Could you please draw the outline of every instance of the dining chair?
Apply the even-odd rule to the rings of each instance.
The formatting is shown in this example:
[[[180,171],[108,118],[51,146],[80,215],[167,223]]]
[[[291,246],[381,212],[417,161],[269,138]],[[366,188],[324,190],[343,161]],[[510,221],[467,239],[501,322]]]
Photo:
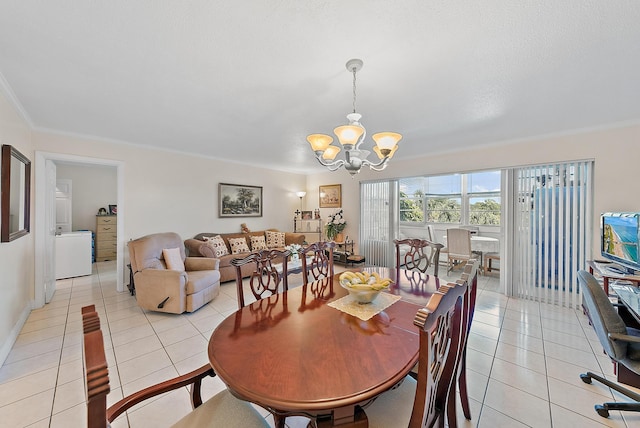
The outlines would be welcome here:
[[[416,270],[425,273],[430,266],[433,264],[434,276],[438,276],[440,252],[444,246],[427,240],[407,238],[409,239],[394,240],[396,255],[396,270],[399,271],[401,267],[408,270]],[[425,253],[427,248],[429,249],[429,254]]]
[[[628,327],[618,313],[601,286],[593,275],[581,269],[577,274],[579,287],[583,297],[583,306],[588,314],[590,321],[606,354],[614,364],[617,373],[625,369],[636,375],[640,375],[640,333],[635,329]],[[610,410],[616,410],[640,412],[640,394],[623,387],[618,384],[592,372],[588,372],[580,375],[581,380],[590,385],[594,379],[623,395],[635,401],[631,402],[607,402],[593,406],[600,416],[607,418]]]
[[[324,278],[331,278],[334,274],[334,260],[333,253],[336,243],[332,241],[319,241],[311,244],[299,251],[302,262],[303,283],[306,284],[311,281],[315,281]]]
[[[449,354],[458,352],[457,344],[462,326],[463,300],[468,288],[467,284],[451,284],[442,287],[433,294],[424,308],[419,309],[414,319],[414,323],[419,329],[419,351],[417,380],[410,376],[405,377],[401,384],[382,394],[365,409],[370,428],[404,427],[416,428],[421,427],[444,426],[448,390],[451,386],[455,367],[452,363],[457,357]]]
[[[450,228],[447,231],[448,265],[447,272],[450,272],[460,261],[467,261],[474,258],[471,247],[471,234],[468,229]]]
[[[125,397],[107,408],[107,396],[110,391],[109,371],[106,359],[103,334],[100,325],[100,320],[94,305],[81,308],[83,327],[83,368],[87,408],[87,428],[106,428],[120,415],[134,406],[148,399],[189,385],[193,410],[172,426],[176,428],[196,427],[270,427],[263,416],[259,414],[250,403],[237,399],[226,388],[203,403],[201,395],[201,383],[204,378],[217,376],[211,366],[207,364],[191,372],[143,389]]]
[[[444,257],[449,258],[447,257],[448,253],[448,248],[441,242],[440,241],[437,236],[433,225],[429,224],[430,225],[427,225],[428,236],[428,240],[434,243],[442,244],[443,246],[440,250],[440,258]],[[444,263],[444,259],[439,262]]]
[[[253,253],[243,258],[234,258],[230,262],[236,269],[236,281],[238,302],[239,308],[245,307],[242,266],[251,263],[255,264],[255,268],[249,277],[249,288],[256,300],[278,293],[281,283],[283,292],[288,290],[287,273],[287,261],[290,254],[289,250],[268,249]],[[277,268],[281,262],[281,271]]]

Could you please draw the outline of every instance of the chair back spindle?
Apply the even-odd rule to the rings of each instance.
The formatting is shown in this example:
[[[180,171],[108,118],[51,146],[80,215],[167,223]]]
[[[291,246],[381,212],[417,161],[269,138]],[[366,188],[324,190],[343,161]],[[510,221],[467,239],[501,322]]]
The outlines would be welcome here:
[[[394,240],[396,252],[396,269],[398,270],[402,267],[408,270],[418,271],[425,273],[430,266],[433,264],[434,276],[438,276],[440,252],[444,245],[427,240],[409,238],[401,240]],[[405,248],[406,252],[402,253]]]
[[[283,250],[271,249],[269,250],[262,250],[251,254],[246,257],[232,259],[230,263],[236,268],[236,281],[238,301],[239,308],[245,307],[245,303],[243,283],[243,277],[241,267],[249,263],[253,263],[255,268],[249,277],[249,287],[254,297],[258,300],[277,293],[282,283],[282,291],[288,291],[287,272],[287,261],[290,254],[290,250]],[[276,266],[281,263],[281,273]]]
[[[304,284],[324,278],[332,278],[334,274],[333,253],[335,246],[335,242],[324,241],[313,243],[299,251],[302,262],[303,280]]]

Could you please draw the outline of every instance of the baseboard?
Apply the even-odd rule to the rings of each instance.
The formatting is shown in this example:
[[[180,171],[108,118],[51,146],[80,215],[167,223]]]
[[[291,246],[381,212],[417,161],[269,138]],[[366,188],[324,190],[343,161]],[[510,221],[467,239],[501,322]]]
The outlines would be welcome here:
[[[32,309],[33,302],[29,302],[23,309],[16,323],[12,329],[9,335],[5,341],[0,349],[0,366],[2,366],[6,360],[12,348],[30,313]]]

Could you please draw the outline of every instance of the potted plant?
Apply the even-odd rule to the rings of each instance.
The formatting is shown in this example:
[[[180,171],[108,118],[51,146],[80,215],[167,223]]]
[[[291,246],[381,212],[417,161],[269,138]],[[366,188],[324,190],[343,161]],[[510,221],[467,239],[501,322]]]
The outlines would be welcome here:
[[[326,226],[326,232],[328,240],[342,242],[343,240],[339,235],[341,235],[347,224],[343,216],[343,211],[341,208],[340,210],[328,216],[328,220]]]

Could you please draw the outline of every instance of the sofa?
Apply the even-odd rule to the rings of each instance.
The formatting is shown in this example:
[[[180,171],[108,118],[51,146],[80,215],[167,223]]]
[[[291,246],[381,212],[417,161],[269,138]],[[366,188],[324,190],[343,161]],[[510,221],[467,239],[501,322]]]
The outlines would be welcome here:
[[[219,271],[221,276],[220,281],[223,282],[231,281],[236,279],[235,267],[230,264],[232,259],[246,257],[254,249],[251,245],[252,237],[264,237],[266,242],[267,236],[267,232],[273,232],[284,233],[284,246],[280,245],[276,248],[282,249],[286,246],[293,244],[303,245],[305,241],[305,235],[301,233],[284,232],[280,232],[276,229],[268,229],[266,230],[249,232],[247,233],[200,233],[190,239],[185,240],[184,244],[190,257],[196,257],[215,258],[219,259]],[[213,247],[204,240],[207,238],[211,239],[219,234],[225,245],[227,254],[217,256]],[[232,243],[237,244],[239,239],[244,239],[248,251],[244,251],[239,253],[233,253]],[[253,270],[253,266],[249,265],[243,265],[242,270],[243,277],[249,276]]]
[[[220,273],[217,269],[218,260],[193,257],[186,257],[185,248],[182,238],[176,233],[169,232],[149,235],[130,241],[128,245],[131,267],[135,284],[137,304],[142,308],[148,310],[180,314],[184,312],[193,312],[209,302],[219,294],[220,284]]]

